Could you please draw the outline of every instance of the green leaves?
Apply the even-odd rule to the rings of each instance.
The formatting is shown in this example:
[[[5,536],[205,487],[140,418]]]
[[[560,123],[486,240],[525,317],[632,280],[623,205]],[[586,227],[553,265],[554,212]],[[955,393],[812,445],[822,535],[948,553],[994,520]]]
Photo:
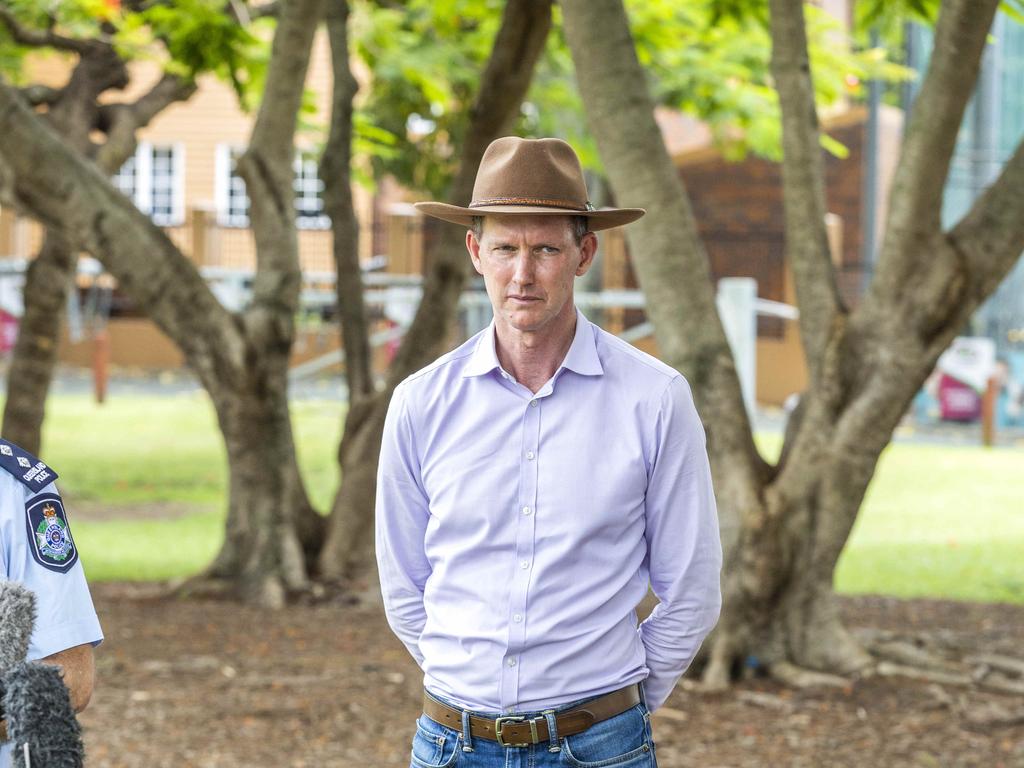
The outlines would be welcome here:
[[[1000,9],[1011,19],[1017,23],[1024,24],[1024,0],[1003,0]]]
[[[49,31],[72,38],[86,39],[103,35],[102,25],[117,13],[102,0],[67,0],[62,2],[33,0],[0,0],[0,4],[23,29],[32,33]],[[15,82],[23,82],[23,71],[24,57],[32,48],[16,43],[6,24],[0,21],[0,72]]]
[[[408,0],[381,7],[366,2],[355,7],[351,29],[353,48],[371,72],[372,86],[359,105],[359,119],[391,137],[387,143],[372,141],[362,145],[371,150],[375,175],[391,173],[407,186],[441,197],[454,171],[465,123],[465,112],[470,109],[501,18],[504,3],[499,0]]]
[[[440,199],[453,172],[467,111],[471,108],[500,20],[503,3],[492,0],[407,0],[386,4],[358,4],[353,27],[354,48],[370,73],[371,86],[360,104],[360,120],[392,136],[394,142],[362,144],[371,153],[374,175],[393,174],[405,185]],[[684,112],[707,123],[718,146],[727,156],[738,159],[750,152],[778,160],[781,152],[778,100],[770,76],[771,47],[766,0],[625,0],[639,57],[649,75],[649,86],[657,103]],[[554,25],[517,122],[512,128],[521,136],[554,135],[570,141],[589,170],[600,170],[599,156],[586,128],[576,84],[574,68],[562,33],[560,8],[554,7]],[[883,48],[858,48],[837,21],[820,9],[807,3],[808,34],[817,103],[822,110],[860,97],[866,81],[876,78],[894,82],[912,74],[891,61]],[[846,149],[826,136],[822,143],[831,153],[842,154]],[[934,0],[900,0],[904,2],[930,2]]]
[[[244,109],[251,109],[262,93],[269,56],[269,34],[266,27],[252,26],[244,27],[229,13],[227,0],[176,0],[171,4],[153,4],[142,12],[126,14],[119,36],[124,51],[133,56],[144,55],[143,51],[158,39],[170,57],[166,68],[190,79],[204,72],[214,73],[233,86]]]
[[[657,101],[708,123],[717,146],[729,157],[737,159],[751,152],[773,159],[781,158],[780,111],[770,72],[771,40],[765,17],[766,5],[759,0],[689,0],[680,4],[663,0],[626,0],[639,57],[651,74],[651,87]],[[889,61],[883,49],[858,50],[837,19],[813,5],[804,4],[811,65],[817,106],[823,110],[860,97],[865,82],[871,79],[898,80],[912,76],[911,72]],[[825,136],[822,143],[833,154],[845,152],[839,143]]]
[[[36,32],[49,30],[69,38],[110,42],[125,60],[150,59],[160,61],[166,70],[190,79],[209,71],[232,84],[244,106],[251,107],[261,95],[269,56],[270,19],[242,27],[231,12],[227,0],[176,0],[164,3],[147,3],[142,11],[127,10],[112,0],[0,0],[24,28]],[[16,81],[20,79],[26,47],[15,45],[5,25],[0,24],[0,70]]]

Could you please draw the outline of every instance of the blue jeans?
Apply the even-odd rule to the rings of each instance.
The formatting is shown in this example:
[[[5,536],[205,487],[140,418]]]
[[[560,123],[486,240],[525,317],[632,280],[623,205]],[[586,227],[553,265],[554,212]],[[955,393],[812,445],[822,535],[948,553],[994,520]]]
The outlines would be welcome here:
[[[490,739],[467,737],[464,732],[444,726],[422,715],[418,719],[413,740],[410,768],[576,768],[657,768],[649,714],[646,704],[642,702],[623,713],[593,725],[584,732],[569,736],[556,736],[555,741],[522,747],[504,747]],[[557,707],[555,713],[570,709],[590,699],[586,699]],[[474,716],[494,719],[499,713],[473,711]],[[541,712],[516,713],[530,718],[546,716]],[[453,702],[441,699],[454,706]]]

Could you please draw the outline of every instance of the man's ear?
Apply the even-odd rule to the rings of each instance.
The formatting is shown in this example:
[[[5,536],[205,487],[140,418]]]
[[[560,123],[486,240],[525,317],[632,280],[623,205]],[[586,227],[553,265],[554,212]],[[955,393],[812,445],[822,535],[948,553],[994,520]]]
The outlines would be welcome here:
[[[466,235],[466,246],[470,256],[474,267],[478,274],[483,274],[480,258],[480,245],[479,241],[472,230],[467,230]]]
[[[585,275],[592,265],[598,245],[598,240],[597,235],[593,232],[586,232],[583,237],[580,244],[581,260],[574,275],[579,276]]]

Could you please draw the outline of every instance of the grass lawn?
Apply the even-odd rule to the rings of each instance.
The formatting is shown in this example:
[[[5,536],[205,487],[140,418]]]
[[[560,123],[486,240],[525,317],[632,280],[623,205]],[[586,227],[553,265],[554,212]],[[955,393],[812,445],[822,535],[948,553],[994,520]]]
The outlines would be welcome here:
[[[847,593],[878,593],[909,597],[930,596],[972,600],[1024,603],[1024,451],[975,447],[898,444],[887,447],[836,573],[836,588]]]
[[[204,394],[159,397],[115,396],[101,406],[85,395],[53,396],[48,403],[41,457],[60,474],[58,485],[70,508],[73,532],[90,580],[161,580],[195,573],[211,561],[222,543],[227,475],[225,454],[212,406]],[[313,503],[322,510],[329,508],[338,479],[336,453],[345,405],[327,401],[302,401],[291,407],[302,472]]]
[[[162,579],[194,573],[210,561],[222,539],[226,477],[225,460],[212,409],[204,394],[161,397],[120,396],[99,407],[86,396],[55,396],[49,401],[42,457],[62,475],[59,484],[69,502],[75,535],[91,580]],[[900,444],[887,448],[835,577],[840,592],[936,597],[1024,603],[1024,454],[1021,450]],[[335,458],[344,406],[333,401],[302,401],[292,408],[301,467],[314,503],[323,510],[329,506],[338,479]],[[761,443],[768,454],[777,450],[778,439],[767,435]]]

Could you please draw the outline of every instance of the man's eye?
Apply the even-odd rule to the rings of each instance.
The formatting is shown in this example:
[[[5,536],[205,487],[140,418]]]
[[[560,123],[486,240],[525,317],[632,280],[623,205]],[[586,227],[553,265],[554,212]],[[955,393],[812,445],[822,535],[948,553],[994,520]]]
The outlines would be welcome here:
[[[561,251],[557,247],[549,246],[542,246],[540,250],[543,254],[548,255],[556,255]]]

